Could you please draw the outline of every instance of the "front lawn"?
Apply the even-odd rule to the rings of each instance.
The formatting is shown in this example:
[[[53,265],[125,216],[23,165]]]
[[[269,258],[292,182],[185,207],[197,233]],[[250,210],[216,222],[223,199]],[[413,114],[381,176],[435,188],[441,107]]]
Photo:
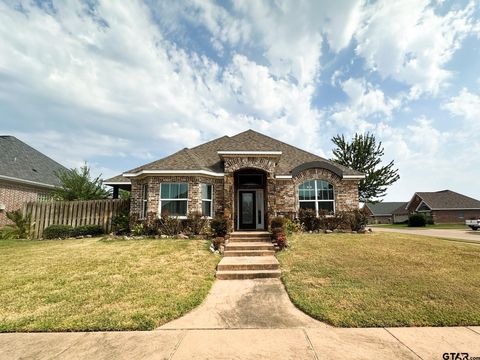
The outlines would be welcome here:
[[[480,246],[448,241],[429,237],[392,233],[374,233],[370,234],[308,234],[294,235],[289,239],[291,247],[278,255],[282,270],[282,279],[294,304],[309,315],[336,326],[348,327],[401,326],[439,326],[480,325]]]
[[[408,225],[404,223],[400,223],[402,224],[370,224],[367,226],[372,227],[397,228],[408,229],[412,229],[416,230],[423,229],[445,229],[466,230],[470,230],[470,228],[464,224],[454,223],[456,224],[428,224],[424,227],[408,227]]]
[[[214,281],[215,267],[220,258],[208,251],[207,242],[202,240],[107,240],[96,239],[39,241],[16,240],[0,242],[0,332],[25,331],[80,331],[103,330],[150,330],[184,314],[201,303]]]

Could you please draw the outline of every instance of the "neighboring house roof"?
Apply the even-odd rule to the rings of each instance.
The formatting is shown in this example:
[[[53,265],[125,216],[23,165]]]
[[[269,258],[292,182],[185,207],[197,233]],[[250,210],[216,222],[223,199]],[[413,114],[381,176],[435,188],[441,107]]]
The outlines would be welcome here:
[[[341,174],[349,176],[362,176],[363,174],[321,157],[252,130],[248,130],[231,137],[224,136],[192,148],[185,148],[171,155],[164,158],[141,166],[126,172],[129,174],[153,170],[171,170],[175,171],[184,170],[193,170],[217,173],[223,173],[223,163],[218,152],[231,151],[281,151],[281,155],[277,167],[277,175],[292,175],[292,170],[306,163],[313,163],[323,162],[337,168]]]
[[[464,195],[455,192],[450,190],[441,190],[443,191],[431,192],[416,192],[409,203],[410,204],[415,197],[415,195],[419,197],[426,206],[432,210],[455,210],[476,209],[480,209],[480,201]]]
[[[372,216],[391,216],[395,210],[406,206],[407,202],[381,202],[377,203],[366,203],[365,206],[369,209],[372,214]]]
[[[131,184],[131,180],[125,177],[121,174],[120,174],[108,179],[107,179],[103,181],[103,184],[108,185],[114,185],[127,184]]]
[[[55,174],[59,170],[67,170],[65,167],[13,136],[4,135],[0,137],[0,179],[30,184],[40,186],[52,187],[62,185]]]
[[[406,202],[404,203],[392,212],[392,215],[406,215],[410,213],[410,212],[407,208],[408,202]]]

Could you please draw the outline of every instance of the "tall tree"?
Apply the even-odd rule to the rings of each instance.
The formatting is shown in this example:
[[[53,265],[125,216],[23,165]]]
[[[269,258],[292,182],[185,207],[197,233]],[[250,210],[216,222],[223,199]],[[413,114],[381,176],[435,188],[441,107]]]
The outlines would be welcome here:
[[[111,196],[110,190],[105,189],[102,183],[101,175],[95,178],[91,178],[90,169],[86,163],[78,169],[74,168],[69,170],[65,170],[59,171],[56,175],[61,182],[62,186],[54,191],[54,197],[59,200],[69,201],[78,200],[90,200],[105,199]]]
[[[337,135],[331,139],[336,146],[333,152],[335,162],[361,172],[365,174],[365,179],[361,180],[359,187],[359,198],[361,202],[377,202],[386,195],[387,187],[399,180],[398,169],[395,169],[393,160],[385,166],[381,166],[382,158],[384,154],[384,149],[381,142],[377,143],[373,134],[368,133],[366,134],[356,134],[350,142],[346,140],[344,136]]]

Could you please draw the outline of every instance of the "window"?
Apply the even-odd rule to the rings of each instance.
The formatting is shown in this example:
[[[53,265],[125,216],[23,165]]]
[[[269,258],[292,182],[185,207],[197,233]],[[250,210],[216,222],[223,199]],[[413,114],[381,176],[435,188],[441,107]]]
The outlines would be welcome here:
[[[148,184],[143,184],[142,187],[142,198],[141,209],[141,213],[140,215],[141,219],[145,219],[147,215],[148,209]]]
[[[332,215],[335,211],[334,190],[333,185],[325,181],[321,180],[310,180],[299,185],[299,207],[303,209],[314,209],[318,217],[319,210],[325,210]]]
[[[177,216],[183,217],[187,216],[188,200],[188,183],[162,183],[160,189],[160,212],[162,215]]]
[[[213,200],[212,202],[213,197],[212,192],[213,194],[213,186],[208,184],[201,184],[201,191],[202,211],[202,215],[208,217],[212,217],[213,209]]]

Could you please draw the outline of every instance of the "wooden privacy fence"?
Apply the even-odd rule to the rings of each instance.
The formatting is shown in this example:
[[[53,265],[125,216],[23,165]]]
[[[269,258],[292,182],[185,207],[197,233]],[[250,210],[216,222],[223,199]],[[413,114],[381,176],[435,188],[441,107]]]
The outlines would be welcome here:
[[[112,231],[112,219],[118,214],[125,210],[129,209],[130,200],[116,199],[106,199],[104,200],[76,201],[36,202],[28,202],[23,205],[23,214],[31,214],[32,225],[32,238],[41,238],[43,234],[43,230],[47,227],[56,224],[69,225],[73,227],[84,225],[101,225],[107,234]]]

